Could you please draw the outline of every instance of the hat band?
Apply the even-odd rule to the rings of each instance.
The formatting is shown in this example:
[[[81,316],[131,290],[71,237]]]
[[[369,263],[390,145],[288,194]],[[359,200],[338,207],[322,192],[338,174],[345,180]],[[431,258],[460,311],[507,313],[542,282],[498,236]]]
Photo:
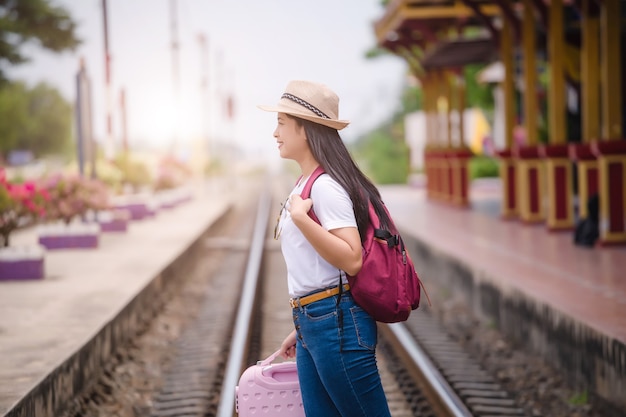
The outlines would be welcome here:
[[[318,116],[326,119],[330,119],[331,118],[314,106],[306,101],[298,97],[288,93],[284,93],[281,98],[285,98],[294,102],[306,108],[314,113]]]

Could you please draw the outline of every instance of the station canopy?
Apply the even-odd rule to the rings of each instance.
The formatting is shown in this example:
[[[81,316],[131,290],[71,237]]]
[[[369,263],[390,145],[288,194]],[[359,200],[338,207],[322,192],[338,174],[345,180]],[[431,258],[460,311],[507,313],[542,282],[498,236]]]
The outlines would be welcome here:
[[[375,24],[375,30],[379,46],[401,55],[405,54],[409,51],[417,56],[420,65],[424,70],[462,67],[469,64],[491,62],[497,58],[498,50],[497,41],[494,37],[495,31],[490,35],[487,29],[492,23],[493,17],[502,14],[499,6],[490,1],[462,0],[392,0],[388,5],[383,16]]]

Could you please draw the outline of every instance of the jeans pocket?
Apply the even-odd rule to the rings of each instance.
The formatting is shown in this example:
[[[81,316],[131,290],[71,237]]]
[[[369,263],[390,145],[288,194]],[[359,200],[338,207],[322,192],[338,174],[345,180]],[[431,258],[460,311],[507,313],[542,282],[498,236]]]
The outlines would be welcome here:
[[[376,323],[368,313],[358,306],[354,306],[349,309],[353,320],[358,342],[361,347],[371,350],[375,350],[377,342],[377,330]]]
[[[321,321],[333,317],[337,316],[336,310],[333,303],[329,303],[325,302],[326,300],[315,302],[307,305],[303,307],[304,313],[307,318],[313,321]]]

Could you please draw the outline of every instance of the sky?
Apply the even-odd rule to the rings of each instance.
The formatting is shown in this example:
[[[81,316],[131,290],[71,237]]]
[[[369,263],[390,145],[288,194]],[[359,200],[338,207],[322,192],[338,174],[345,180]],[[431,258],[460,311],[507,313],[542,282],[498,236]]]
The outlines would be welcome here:
[[[376,44],[373,23],[384,14],[379,0],[237,0],[107,0],[109,47],[111,58],[111,90],[114,146],[119,147],[121,138],[121,113],[118,103],[121,89],[126,93],[128,138],[130,147],[180,147],[194,139],[235,144],[249,155],[278,153],[272,134],[277,116],[257,109],[257,104],[276,104],[289,80],[300,79],[322,82],[332,88],[340,97],[340,118],[353,122],[340,133],[349,142],[386,120],[397,107],[407,68],[401,58],[390,55],[372,59],[365,59],[365,53]],[[45,81],[57,87],[68,100],[75,101],[75,79],[81,57],[85,62],[93,92],[92,105],[95,138],[102,143],[106,137],[107,91],[105,85],[103,11],[102,0],[51,0],[53,4],[65,7],[78,25],[77,35],[83,42],[76,51],[53,54],[29,44],[24,51],[32,60],[8,71],[11,78],[25,80],[30,83]],[[176,34],[180,46],[177,60],[172,52],[173,19],[177,22]],[[233,97],[233,118],[228,118],[223,105],[227,96]],[[173,67],[179,68],[178,88],[175,88]],[[202,89],[202,77],[208,79],[208,89]],[[204,49],[199,39],[203,35],[207,40]]]

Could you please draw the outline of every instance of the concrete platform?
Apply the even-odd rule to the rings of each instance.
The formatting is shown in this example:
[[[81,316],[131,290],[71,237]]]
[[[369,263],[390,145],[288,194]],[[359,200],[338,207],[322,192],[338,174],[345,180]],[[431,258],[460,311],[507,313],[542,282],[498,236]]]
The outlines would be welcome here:
[[[131,223],[126,233],[103,233],[97,249],[58,250],[46,253],[45,264],[46,276],[42,281],[0,282],[0,416],[50,416],[90,380],[117,345],[136,333],[151,315],[165,300],[172,283],[184,278],[185,269],[201,251],[203,234],[228,210],[234,190],[210,188],[204,185],[195,189],[193,199],[174,208],[158,212],[156,216]],[[15,234],[11,245],[28,245],[37,243],[36,231],[31,229]]]
[[[519,222],[501,220],[498,215],[499,191],[497,183],[478,183],[471,193],[472,209],[463,209],[427,200],[424,189],[413,187],[382,187],[381,192],[408,245],[418,271],[426,286],[431,282],[446,286],[469,301],[477,315],[493,323],[514,341],[542,355],[550,363],[563,370],[581,387],[595,392],[626,410],[626,300],[626,247],[582,248],[573,244],[573,232],[550,233],[544,225],[525,225]]]

